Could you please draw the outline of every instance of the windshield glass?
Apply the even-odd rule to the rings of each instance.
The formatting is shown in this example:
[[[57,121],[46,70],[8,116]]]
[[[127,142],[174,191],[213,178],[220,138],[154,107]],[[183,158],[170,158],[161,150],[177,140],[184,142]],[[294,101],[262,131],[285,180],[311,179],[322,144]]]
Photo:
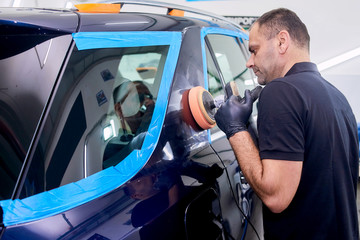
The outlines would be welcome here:
[[[45,127],[43,131],[22,190],[21,198],[58,187],[82,179],[111,166],[115,166],[136,149],[141,149],[145,136],[152,118],[153,112],[157,99],[159,87],[169,46],[146,46],[144,47],[106,48],[97,49],[79,50],[75,47],[66,68],[48,114],[45,120]]]

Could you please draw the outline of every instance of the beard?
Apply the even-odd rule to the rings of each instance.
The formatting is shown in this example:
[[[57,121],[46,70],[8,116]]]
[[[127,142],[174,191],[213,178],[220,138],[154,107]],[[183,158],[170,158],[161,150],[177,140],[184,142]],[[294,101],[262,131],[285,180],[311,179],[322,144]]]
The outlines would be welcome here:
[[[266,79],[263,73],[256,67],[254,67],[253,70],[254,74],[256,75],[257,81],[259,85],[266,85],[267,81],[266,83]]]

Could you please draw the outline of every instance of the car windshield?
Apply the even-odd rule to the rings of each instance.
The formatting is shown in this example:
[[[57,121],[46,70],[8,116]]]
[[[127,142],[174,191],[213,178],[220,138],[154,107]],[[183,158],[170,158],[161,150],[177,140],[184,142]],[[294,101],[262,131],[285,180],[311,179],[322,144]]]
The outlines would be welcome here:
[[[169,46],[145,46],[143,47],[106,48],[97,49],[79,50],[75,46],[52,103],[48,114],[45,119],[45,124],[40,139],[21,193],[21,198],[58,187],[82,179],[111,166],[115,166],[135,149],[141,149],[147,131],[149,126],[157,99],[159,87]]]

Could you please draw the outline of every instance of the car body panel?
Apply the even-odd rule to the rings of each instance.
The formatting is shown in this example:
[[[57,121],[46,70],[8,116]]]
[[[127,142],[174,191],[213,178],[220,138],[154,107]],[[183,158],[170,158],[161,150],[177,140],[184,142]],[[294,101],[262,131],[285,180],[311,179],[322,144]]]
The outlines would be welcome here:
[[[31,28],[33,26],[39,33],[43,29],[54,30],[52,31],[71,33],[76,32],[78,25],[79,18],[78,18],[77,14],[71,11],[65,10],[35,9],[37,8],[1,8],[1,23],[7,22],[9,25],[10,23],[14,26],[26,26]],[[43,20],[46,19],[46,21]]]

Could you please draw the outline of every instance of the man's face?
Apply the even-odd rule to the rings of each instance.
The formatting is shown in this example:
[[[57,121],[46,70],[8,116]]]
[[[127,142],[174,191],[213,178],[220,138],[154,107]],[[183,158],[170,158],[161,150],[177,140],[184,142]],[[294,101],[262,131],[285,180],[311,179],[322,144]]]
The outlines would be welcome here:
[[[278,64],[278,50],[277,52],[278,42],[276,37],[268,40],[265,35],[261,32],[257,23],[256,22],[250,30],[249,39],[249,50],[251,55],[246,65],[248,68],[252,68],[255,74],[258,78],[257,82],[261,85],[265,85],[272,80],[281,76],[280,66]]]
[[[147,175],[134,180],[126,184],[129,189],[130,187],[132,192],[131,197],[135,199],[144,200],[154,195],[160,191],[155,189],[154,188],[154,182],[156,177],[153,175]]]

